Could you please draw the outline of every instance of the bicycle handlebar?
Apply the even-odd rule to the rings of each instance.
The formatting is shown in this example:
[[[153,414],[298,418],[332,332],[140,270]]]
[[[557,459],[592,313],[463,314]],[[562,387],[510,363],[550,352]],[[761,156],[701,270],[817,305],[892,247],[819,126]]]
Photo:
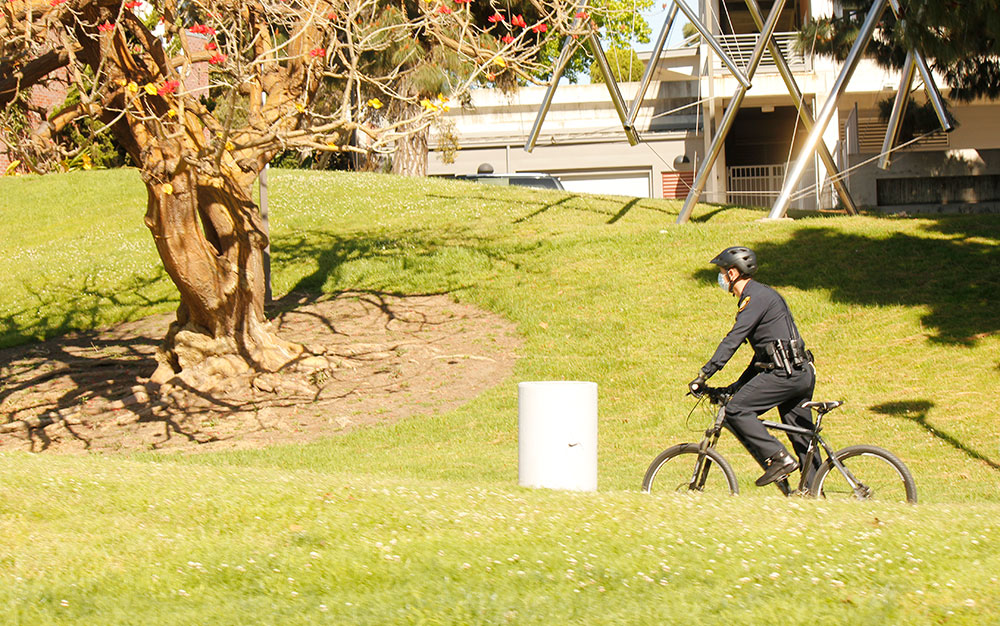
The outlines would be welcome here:
[[[712,404],[726,404],[731,399],[733,394],[729,393],[726,388],[716,387],[702,386],[698,392],[690,391],[687,393],[699,399],[707,397]]]

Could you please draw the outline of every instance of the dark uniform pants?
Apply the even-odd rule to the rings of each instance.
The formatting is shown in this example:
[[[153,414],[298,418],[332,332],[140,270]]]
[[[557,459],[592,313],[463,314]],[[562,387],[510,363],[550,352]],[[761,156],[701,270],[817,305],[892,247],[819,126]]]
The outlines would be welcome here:
[[[783,423],[804,428],[813,428],[811,410],[803,408],[799,405],[812,399],[815,383],[815,371],[810,363],[801,369],[795,370],[790,377],[783,372],[772,371],[759,373],[741,387],[726,406],[726,424],[761,466],[765,468],[767,459],[786,448],[765,429],[758,416],[771,409],[777,407]],[[804,468],[805,458],[810,440],[808,436],[788,432],[788,437],[798,458],[800,466]],[[818,465],[819,457],[816,453],[810,475]]]

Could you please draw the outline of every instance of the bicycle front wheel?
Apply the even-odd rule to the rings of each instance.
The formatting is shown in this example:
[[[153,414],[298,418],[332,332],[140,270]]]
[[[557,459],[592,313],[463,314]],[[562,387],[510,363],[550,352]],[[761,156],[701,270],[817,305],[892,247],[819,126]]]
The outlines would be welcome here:
[[[707,492],[738,494],[739,490],[735,474],[726,460],[715,450],[711,448],[707,449],[701,463],[699,463],[699,443],[686,443],[671,447],[659,454],[650,465],[645,474],[642,488],[644,492],[659,491],[709,491]]]
[[[917,503],[917,494],[915,482],[909,470],[901,460],[885,449],[868,445],[857,445],[845,448],[835,453],[835,457],[845,467],[850,478],[835,465],[833,459],[829,459],[817,470],[810,491],[818,497],[829,499],[851,499]]]

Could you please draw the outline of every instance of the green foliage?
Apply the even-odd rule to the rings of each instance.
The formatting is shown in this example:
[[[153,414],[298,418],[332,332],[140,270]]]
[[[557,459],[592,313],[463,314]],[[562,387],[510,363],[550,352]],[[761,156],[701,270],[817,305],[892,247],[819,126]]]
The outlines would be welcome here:
[[[908,48],[913,48],[921,52],[936,71],[944,76],[945,84],[951,88],[950,97],[960,101],[969,101],[979,98],[1000,98],[1000,62],[995,55],[996,43],[1000,37],[1000,15],[994,0],[964,0],[960,2],[933,0],[912,0],[904,3],[905,20],[898,21],[888,8],[884,13],[876,35],[868,45],[867,54],[885,67],[901,68]],[[805,25],[798,41],[800,49],[813,51],[839,59],[845,59],[872,4],[872,0],[845,0],[843,16],[819,18]]]
[[[632,82],[641,80],[644,69],[644,65],[639,59],[635,51],[631,48],[611,48],[605,53],[616,82]],[[596,59],[590,69],[591,82],[596,83],[605,83],[605,78]]]
[[[437,126],[437,137],[438,141],[437,148],[441,158],[444,163],[454,163],[456,154],[460,147],[459,137],[454,122],[449,119],[442,119]]]
[[[687,21],[682,28],[682,34],[685,39],[688,39],[698,35],[700,39],[700,33],[695,25]]]
[[[634,41],[649,43],[651,31],[650,26],[641,13],[653,6],[653,0],[597,0],[588,5],[586,14],[593,27],[597,28],[600,32],[602,44],[607,49],[629,49]],[[580,38],[576,52],[570,59],[562,76],[571,82],[576,82],[580,76],[587,74],[591,68],[592,60],[589,49],[584,40]],[[546,81],[551,75],[551,69],[559,55],[565,42],[565,37],[552,36],[547,39],[539,59],[545,72],[538,77]]]
[[[62,133],[71,144],[82,149],[89,157],[93,167],[122,167],[131,164],[131,160],[125,150],[115,143],[110,133],[106,132],[98,132],[104,125],[98,121],[87,119],[70,124]]]

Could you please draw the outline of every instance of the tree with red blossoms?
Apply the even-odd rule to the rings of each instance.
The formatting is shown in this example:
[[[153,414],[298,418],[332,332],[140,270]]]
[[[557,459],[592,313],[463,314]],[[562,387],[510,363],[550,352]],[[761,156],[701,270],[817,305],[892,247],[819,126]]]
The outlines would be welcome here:
[[[487,74],[494,81],[523,81],[539,74],[538,53],[548,35],[568,36],[576,6],[562,0],[516,2],[518,14],[512,16],[504,4],[473,0],[197,0],[181,2],[174,0],[2,0],[0,7],[0,105],[8,112],[24,104],[27,91],[59,76],[79,98],[53,115],[30,137],[38,152],[58,149],[52,138],[66,125],[85,118],[97,132],[110,132],[138,167],[147,190],[145,219],[165,268],[180,293],[180,304],[163,346],[154,380],[163,381],[194,371],[201,378],[254,370],[277,370],[304,354],[304,348],[276,337],[265,316],[263,252],[269,241],[250,191],[261,170],[278,152],[294,149],[324,152],[375,151],[388,153],[407,137],[424,129]],[[407,85],[434,83],[440,84],[439,98]],[[208,84],[187,79],[207,67]]]

